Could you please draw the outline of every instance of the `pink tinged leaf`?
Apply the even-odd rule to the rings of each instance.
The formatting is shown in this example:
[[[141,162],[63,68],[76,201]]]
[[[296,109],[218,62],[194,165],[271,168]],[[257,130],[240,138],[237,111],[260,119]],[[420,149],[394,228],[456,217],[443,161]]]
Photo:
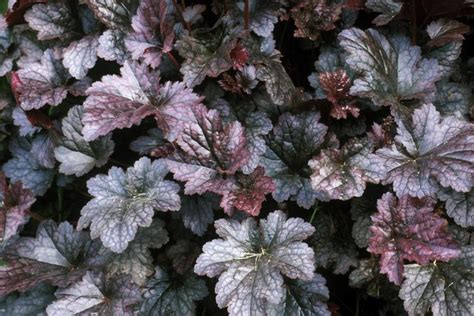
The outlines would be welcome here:
[[[88,96],[84,104],[85,113],[82,121],[84,125],[83,132],[85,141],[90,141],[107,134],[115,129],[128,128],[135,124],[139,124],[143,118],[154,113],[156,110],[150,103],[147,93],[148,87],[152,82],[157,84],[159,80],[159,73],[148,71],[145,66],[133,63],[126,62],[121,69],[121,76],[111,75],[104,76],[101,81],[94,83],[87,91]]]
[[[324,72],[319,75],[319,79],[321,86],[326,93],[327,100],[331,102],[332,106],[330,114],[333,117],[337,119],[346,119],[349,114],[357,118],[359,115],[359,108],[354,105],[349,94],[349,91],[352,84],[351,80],[343,68],[342,68],[332,72]]]
[[[157,68],[161,62],[162,55],[172,50],[174,39],[173,25],[167,12],[166,2],[157,0],[149,0],[141,2],[136,14],[132,20],[132,27],[134,31],[125,40],[125,44],[127,48],[131,53],[134,60],[143,59],[145,63],[153,68]]]
[[[28,190],[23,188],[22,184],[18,181],[12,184],[8,185],[5,175],[0,172],[0,242],[4,242],[16,234],[21,225],[24,225],[28,220],[28,211],[31,206],[36,200],[33,194]]]
[[[223,196],[220,204],[226,213],[232,213],[234,207],[235,208],[245,212],[252,216],[258,216],[263,202],[265,199],[265,195],[274,191],[275,187],[271,177],[265,176],[263,167],[257,167],[253,173],[249,175],[237,175],[236,188],[230,191],[223,192]]]
[[[433,260],[448,261],[459,256],[461,252],[459,247],[447,230],[447,221],[443,219],[433,212],[434,201],[429,198],[418,199],[403,195],[399,200],[391,193],[385,193],[377,204],[378,213],[371,217],[373,225],[369,228],[372,234],[369,240],[368,251],[374,253],[382,255],[380,263],[381,267],[381,272],[386,273],[391,281],[397,284],[401,284],[403,272],[403,260],[409,260],[414,261],[420,264],[426,264]]]
[[[219,113],[215,110],[207,110],[203,105],[192,107],[192,112],[196,121],[195,123],[187,123],[177,142],[180,150],[167,160],[168,166],[174,175],[175,179],[186,182],[185,189],[186,194],[202,193],[208,191],[215,191],[223,187],[227,188],[232,186],[232,182],[230,178],[225,178],[224,175],[232,175],[249,160],[250,154],[247,148],[244,129],[239,122],[234,122],[224,125],[221,120]]]
[[[38,109],[47,104],[54,106],[58,105],[66,98],[68,91],[67,82],[70,77],[67,71],[62,65],[60,61],[55,57],[53,51],[49,49],[44,52],[40,62],[37,62],[28,64],[17,72],[19,80],[19,84],[15,90],[18,93],[21,106],[24,110]]]

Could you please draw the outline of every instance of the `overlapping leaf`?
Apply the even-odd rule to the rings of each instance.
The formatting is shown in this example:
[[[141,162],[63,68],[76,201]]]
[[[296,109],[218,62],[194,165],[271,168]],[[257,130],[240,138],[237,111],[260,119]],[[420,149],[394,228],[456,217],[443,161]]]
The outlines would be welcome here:
[[[168,170],[163,160],[156,160],[152,162],[147,158],[142,158],[124,172],[121,168],[112,167],[107,175],[99,175],[89,180],[87,184],[89,192],[94,198],[87,203],[81,211],[81,217],[78,223],[78,228],[82,229],[90,225],[92,239],[100,237],[103,245],[115,252],[122,253],[134,238],[139,227],[147,227],[151,225],[155,210],[166,211],[175,211],[180,209],[179,185],[172,181],[164,180]]]
[[[186,121],[193,120],[191,107],[200,104],[201,98],[179,82],[166,82],[163,86],[159,82],[159,72],[150,70],[144,65],[126,62],[121,69],[121,76],[111,75],[104,76],[101,81],[94,83],[87,91],[88,97],[84,103],[84,115],[82,121],[84,125],[83,131],[84,139],[90,141],[107,134],[114,129],[131,127],[132,125],[140,123],[143,118],[153,114],[160,117],[159,121],[167,132],[170,139],[174,139]]]
[[[474,189],[472,189],[468,192],[457,192],[453,190],[444,190],[439,192],[438,197],[440,200],[445,201],[445,205],[447,213],[447,215],[454,219],[455,222],[459,225],[466,228],[474,226]]]
[[[28,211],[31,206],[36,200],[33,195],[29,190],[23,188],[22,184],[18,181],[9,185],[4,174],[0,172],[0,243],[3,243],[13,236],[17,234],[19,228],[27,222],[29,217]]]
[[[205,244],[194,268],[197,274],[212,277],[219,276],[219,280],[216,285],[216,300],[219,307],[227,307],[229,315],[263,315],[275,305],[281,304],[285,298],[285,292],[283,274],[291,279],[311,280],[314,276],[314,253],[303,240],[313,234],[314,228],[308,223],[299,218],[287,218],[283,212],[277,211],[269,214],[266,220],[261,220],[259,228],[253,219],[249,218],[240,223],[234,220],[228,220],[222,219],[215,222],[216,232],[223,239],[217,239]]]
[[[6,263],[0,267],[0,294],[6,294],[18,290],[23,292],[45,281],[63,287],[81,278],[88,269],[100,268],[110,260],[110,255],[99,243],[90,241],[86,232],[76,232],[69,223],[65,222],[58,225],[49,220],[41,222],[37,230],[36,238],[23,237],[8,245],[2,254],[2,260]]]
[[[365,4],[365,6],[373,11],[380,13],[372,22],[377,25],[384,25],[390,22],[400,11],[402,9],[403,3],[399,2],[395,0],[368,0]]]
[[[474,184],[474,125],[451,116],[442,118],[433,105],[427,104],[414,111],[411,122],[404,122],[401,117],[396,118],[398,126],[394,144],[389,147],[382,148],[376,151],[377,158],[373,161],[374,167],[378,173],[382,175],[382,184],[393,183],[393,188],[399,197],[406,194],[419,197],[432,196],[442,187],[449,187],[460,192],[468,192]]]
[[[435,91],[435,83],[440,77],[438,71],[438,62],[434,59],[426,59],[421,57],[421,51],[419,47],[411,45],[410,40],[406,37],[398,35],[387,38],[374,29],[363,31],[357,28],[350,28],[341,32],[338,38],[341,45],[349,54],[346,61],[355,72],[360,73],[361,77],[355,80],[351,90],[351,94],[371,98],[376,105],[398,105],[402,100],[417,99],[423,100]]]
[[[405,265],[405,280],[402,285],[400,293],[400,298],[404,299],[404,306],[410,315],[415,315],[424,314],[430,311],[436,316],[472,315],[474,312],[474,250],[473,246],[467,246],[462,248],[462,255],[457,259],[448,264],[444,263],[432,263],[428,265],[421,265],[413,264]]]
[[[307,164],[310,159],[320,150],[320,146],[324,143],[327,130],[326,126],[318,122],[320,117],[317,113],[305,113],[296,115],[284,114],[280,117],[278,122],[275,126],[272,133],[267,140],[267,149],[264,155],[260,159],[260,163],[265,169],[265,173],[272,178],[276,188],[272,195],[276,201],[281,202],[290,199],[295,199],[298,204],[303,207],[308,208],[312,206],[316,198],[320,198],[311,187],[310,181],[309,177],[311,173]]]
[[[80,176],[88,172],[95,167],[101,167],[107,162],[108,158],[112,153],[114,148],[114,144],[110,136],[105,136],[91,142],[86,142],[81,132],[83,126],[81,120],[83,113],[83,107],[79,106],[75,106],[69,110],[67,117],[62,121],[62,131],[64,136],[60,142],[60,146],[54,149],[55,158],[60,162],[59,171],[67,175],[73,175]]]
[[[427,264],[432,260],[447,261],[457,257],[461,254],[459,247],[447,231],[447,221],[441,218],[433,212],[434,202],[428,198],[420,200],[407,196],[402,196],[399,200],[390,193],[385,193],[377,203],[378,213],[372,216],[372,225],[370,229],[372,235],[369,240],[368,251],[381,255],[380,263],[381,273],[386,273],[391,281],[401,285],[403,273],[403,260],[415,261],[420,264]]]
[[[81,280],[64,289],[60,289],[55,292],[56,300],[46,308],[47,315],[55,316],[83,314],[112,315],[133,315],[134,305],[141,301],[140,288],[132,282],[129,276],[122,275],[110,278],[106,278],[104,274],[98,273],[87,272]]]

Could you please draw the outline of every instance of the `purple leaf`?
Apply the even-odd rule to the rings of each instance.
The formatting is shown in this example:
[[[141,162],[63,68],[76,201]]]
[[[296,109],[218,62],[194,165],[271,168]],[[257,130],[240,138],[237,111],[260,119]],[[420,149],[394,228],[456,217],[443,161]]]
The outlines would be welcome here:
[[[386,273],[391,281],[398,285],[402,283],[403,269],[403,260],[409,260],[414,261],[420,264],[428,264],[431,260],[448,261],[459,256],[461,252],[459,247],[447,230],[447,221],[441,218],[433,212],[434,201],[427,197],[420,200],[405,195],[398,199],[390,193],[386,193],[377,202],[378,212],[371,217],[373,225],[369,228],[372,233],[369,242],[368,252],[381,254],[380,264],[382,273]]]

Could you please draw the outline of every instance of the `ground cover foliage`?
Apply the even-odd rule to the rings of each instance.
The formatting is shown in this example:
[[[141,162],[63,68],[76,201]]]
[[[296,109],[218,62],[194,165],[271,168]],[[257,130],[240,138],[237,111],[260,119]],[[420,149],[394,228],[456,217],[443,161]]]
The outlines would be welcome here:
[[[474,54],[470,30],[474,9],[473,0],[242,0],[232,1],[148,0],[3,0],[0,29],[0,315],[399,315],[474,316],[474,131],[473,118]]]

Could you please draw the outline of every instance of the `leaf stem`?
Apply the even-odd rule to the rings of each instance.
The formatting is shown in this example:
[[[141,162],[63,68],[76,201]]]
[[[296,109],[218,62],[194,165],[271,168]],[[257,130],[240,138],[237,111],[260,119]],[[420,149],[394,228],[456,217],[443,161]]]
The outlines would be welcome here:
[[[249,0],[245,0],[244,3],[244,28],[247,33],[249,32],[250,24],[250,11]]]
[[[183,12],[183,8],[177,2],[177,0],[172,0],[173,2],[173,4],[176,9],[183,24],[188,31],[191,32],[191,27],[189,23],[184,19]]]
[[[319,206],[316,201],[312,215],[311,215],[309,223],[312,224],[317,213],[319,209]]]
[[[171,52],[167,52],[167,55],[172,62],[178,70],[180,69],[180,65],[175,58]]]

